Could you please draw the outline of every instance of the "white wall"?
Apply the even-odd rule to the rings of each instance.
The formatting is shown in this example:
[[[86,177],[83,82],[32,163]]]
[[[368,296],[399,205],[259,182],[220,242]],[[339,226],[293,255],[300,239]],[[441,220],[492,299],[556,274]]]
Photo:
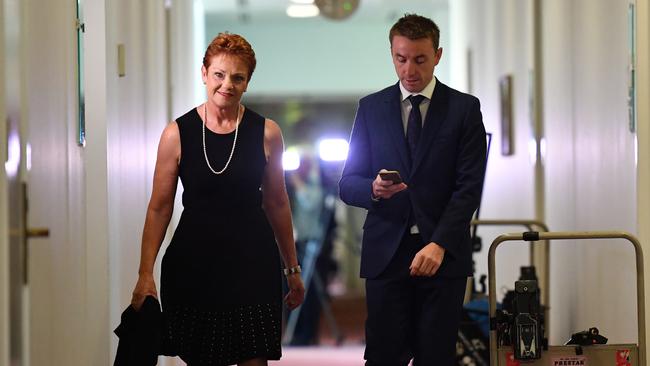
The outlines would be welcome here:
[[[627,2],[613,0],[583,1],[544,1],[544,15],[545,93],[545,121],[548,145],[547,174],[547,221],[554,230],[623,230],[636,233],[636,136],[628,130],[627,79],[629,45],[628,36]],[[581,241],[570,248],[553,246],[551,259],[553,292],[552,338],[560,342],[571,332],[597,326],[613,343],[636,342],[636,310],[634,252],[624,241]]]
[[[171,30],[170,34],[171,60],[171,104],[172,118],[178,118],[195,106],[205,101],[205,91],[201,77],[202,60],[206,46],[203,7],[203,0],[183,0],[181,1],[172,1],[170,21]]]
[[[168,67],[166,63],[165,22],[165,10],[163,1],[152,0],[141,2],[120,0],[108,2],[106,10],[107,31],[106,38],[106,77],[107,105],[106,112],[108,219],[108,234],[110,261],[110,331],[119,324],[121,312],[129,305],[132,291],[138,277],[141,238],[147,206],[150,195],[158,141],[161,133],[168,121],[167,110],[167,95]],[[125,76],[119,77],[118,72],[118,45],[123,45],[125,52]],[[117,347],[117,337],[111,335],[111,360]]]
[[[575,64],[573,52],[574,42],[571,4],[563,1],[551,1],[544,4],[543,11],[546,20],[543,33],[545,49],[549,49],[552,44],[554,52],[544,52],[545,72],[544,84],[547,91],[544,95],[547,107],[545,110],[547,153],[546,165],[549,182],[547,186],[547,212],[552,219],[549,223],[552,230],[576,230],[578,217],[583,212],[577,208],[576,193],[580,188],[575,180],[574,173],[577,164],[574,145],[575,133],[572,98],[574,91],[573,77]],[[567,242],[552,244],[550,261],[551,267],[551,283],[553,287],[551,299],[552,313],[551,339],[558,343],[567,337],[567,333],[577,330],[576,315],[579,311],[578,291],[571,291],[576,281],[572,280],[581,271],[576,263],[581,259],[579,248]]]
[[[544,122],[546,149],[545,194],[546,222],[552,231],[573,230],[624,230],[636,232],[636,195],[635,136],[627,130],[626,81],[628,47],[627,3],[614,0],[566,1],[542,1],[543,49]],[[527,149],[533,136],[530,102],[532,86],[532,1],[497,0],[483,1],[466,0],[459,3],[454,0],[450,13],[459,21],[451,24],[453,34],[459,26],[457,42],[473,51],[473,93],[481,99],[486,128],[496,134],[488,166],[481,217],[531,219],[535,215],[533,162]],[[572,333],[595,325],[614,343],[636,341],[636,332],[633,251],[622,242],[606,241],[575,244],[551,243],[551,343],[557,344],[566,340]],[[500,156],[498,77],[510,73],[514,76],[515,156]],[[517,276],[516,268],[525,262],[528,255],[524,245],[519,248],[503,248],[501,256],[497,255],[497,289],[504,285],[511,288]],[[486,247],[497,232],[523,231],[523,228],[480,229]],[[467,79],[456,75],[463,71],[463,50],[457,53],[459,69],[455,70],[453,79],[463,83]],[[483,258],[477,265],[477,273],[486,272]]]
[[[104,364],[109,358],[109,346],[110,332],[109,303],[110,288],[109,275],[109,226],[108,217],[107,136],[107,75],[109,71],[107,57],[107,29],[106,12],[107,2],[103,0],[89,2],[85,2],[84,21],[86,25],[84,61],[85,67],[86,113],[87,144],[84,150],[84,167],[85,208],[86,216],[84,238],[87,250],[85,261],[86,269],[86,305],[88,313],[86,332],[92,343],[89,350],[91,359],[90,364]]]
[[[530,1],[506,0],[455,0],[450,2],[450,32],[454,38],[450,63],[454,65],[452,77],[459,85],[451,85],[466,92],[470,83],[473,87],[471,93],[480,99],[484,122],[487,132],[491,132],[493,137],[484,186],[480,219],[534,219],[535,212],[534,199],[534,161],[530,158],[529,145],[533,135],[530,116],[529,93],[531,86],[531,43],[530,14],[532,10]],[[497,286],[500,300],[502,287],[512,288],[519,275],[519,266],[529,265],[528,245],[504,243],[497,252]],[[501,111],[499,95],[499,79],[506,75],[513,75],[513,123],[514,155],[508,156],[501,155]],[[515,226],[501,227],[479,226],[479,235],[483,240],[483,250],[475,256],[477,277],[487,273],[487,254],[489,246],[496,236],[504,232],[521,232],[526,228]],[[467,49],[472,52],[472,81],[467,76]]]

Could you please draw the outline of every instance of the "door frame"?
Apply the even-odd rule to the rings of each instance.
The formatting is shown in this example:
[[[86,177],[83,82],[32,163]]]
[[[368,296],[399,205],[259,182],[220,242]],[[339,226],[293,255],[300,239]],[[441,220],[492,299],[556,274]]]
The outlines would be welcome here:
[[[110,362],[110,325],[109,308],[112,291],[110,287],[109,268],[109,257],[108,179],[107,156],[107,92],[108,88],[107,75],[108,70],[107,53],[108,46],[107,11],[107,0],[84,1],[84,23],[92,26],[86,26],[83,57],[85,66],[85,109],[87,134],[86,139],[87,143],[83,152],[84,158],[83,169],[85,194],[83,198],[85,214],[86,280],[85,316],[86,332],[83,338],[87,341],[86,358],[88,365],[102,365]]]
[[[650,107],[645,101],[650,100],[650,0],[635,0],[636,12],[636,27],[635,31],[636,45],[636,58],[635,62],[636,76],[636,115],[637,139],[637,223],[639,238],[645,250],[644,257],[646,265],[645,278],[645,283],[650,283],[650,276],[647,263],[650,263],[650,229],[647,225],[650,221]],[[650,295],[646,288],[645,307],[647,311],[650,301]],[[650,319],[646,317],[646,329],[650,329]],[[647,337],[646,348],[650,348],[650,341]]]
[[[3,164],[0,168],[0,350],[0,363],[10,365],[17,360],[11,358],[15,349],[19,357],[19,365],[29,365],[29,357],[26,342],[28,335],[28,316],[26,312],[26,293],[22,280],[25,268],[23,240],[24,216],[23,190],[22,185],[25,175],[25,156],[26,156],[24,123],[27,107],[24,100],[24,77],[21,67],[24,57],[24,31],[23,2],[14,0],[0,0],[0,18],[2,22],[0,28],[0,48],[3,54],[11,55],[0,60],[0,133],[0,155]],[[13,140],[19,138],[17,152]],[[13,172],[6,174],[9,167]],[[12,333],[15,328],[18,334]],[[13,190],[13,196],[9,193]]]
[[[7,159],[7,138],[5,98],[5,57],[0,57],[0,154],[2,165],[0,168],[0,364],[9,365],[9,288],[8,233],[8,199],[6,171],[4,167],[4,163]],[[6,24],[4,17],[4,1],[0,1],[0,25],[0,52],[5,53],[4,34],[4,24]]]

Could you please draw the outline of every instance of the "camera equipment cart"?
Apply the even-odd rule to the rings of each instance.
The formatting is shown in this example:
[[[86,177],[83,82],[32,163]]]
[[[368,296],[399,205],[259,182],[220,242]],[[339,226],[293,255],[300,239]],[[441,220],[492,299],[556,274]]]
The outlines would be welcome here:
[[[581,360],[586,360],[586,364],[591,366],[612,365],[624,365],[641,366],[646,365],[645,322],[643,263],[643,256],[641,246],[637,238],[626,232],[618,232],[600,231],[598,232],[531,232],[504,234],[496,238],[489,248],[488,261],[489,289],[490,333],[490,362],[492,366],[517,364],[512,361],[513,348],[497,345],[497,336],[495,262],[496,248],[504,241],[525,241],[579,239],[625,239],[634,245],[636,260],[637,284],[638,344],[592,345],[579,348],[575,345],[561,346],[550,346],[542,354],[540,359],[529,361],[521,361],[521,365],[553,365],[553,360],[566,359],[566,365],[580,365]],[[577,355],[578,348],[581,354]]]
[[[490,363],[489,342],[489,318],[487,290],[487,275],[483,274],[477,279],[474,271],[472,281],[466,295],[458,336],[456,358],[458,364],[467,365],[486,366]],[[549,232],[548,226],[543,222],[536,220],[508,219],[473,219],[471,223],[473,252],[477,253],[482,250],[481,238],[477,235],[477,226],[522,226],[528,231],[538,231]],[[533,242],[530,243],[530,266],[540,266],[542,273],[540,286],[542,290],[542,306],[544,310],[544,327],[548,332],[548,315],[549,293],[546,289],[548,281],[548,242],[544,241],[537,245]],[[477,290],[477,280],[482,290]],[[536,257],[536,250],[540,256]]]

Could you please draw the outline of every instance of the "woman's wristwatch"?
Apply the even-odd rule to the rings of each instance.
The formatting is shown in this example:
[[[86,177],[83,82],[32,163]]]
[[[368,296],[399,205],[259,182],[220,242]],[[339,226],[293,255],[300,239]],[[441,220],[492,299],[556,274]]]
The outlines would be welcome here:
[[[284,275],[287,276],[291,275],[292,274],[299,273],[303,272],[301,271],[301,267],[300,265],[296,265],[296,266],[288,268],[284,268],[283,271]]]

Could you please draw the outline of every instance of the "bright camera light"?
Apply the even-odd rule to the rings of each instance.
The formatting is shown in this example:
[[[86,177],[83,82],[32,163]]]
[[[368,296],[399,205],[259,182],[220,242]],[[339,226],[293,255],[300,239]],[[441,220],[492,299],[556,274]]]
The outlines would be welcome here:
[[[290,171],[297,170],[300,166],[300,156],[297,150],[291,149],[287,149],[283,154],[282,161],[284,171]]]
[[[318,149],[320,158],[325,161],[345,161],[347,157],[349,148],[347,140],[341,139],[324,139],[320,141]]]

